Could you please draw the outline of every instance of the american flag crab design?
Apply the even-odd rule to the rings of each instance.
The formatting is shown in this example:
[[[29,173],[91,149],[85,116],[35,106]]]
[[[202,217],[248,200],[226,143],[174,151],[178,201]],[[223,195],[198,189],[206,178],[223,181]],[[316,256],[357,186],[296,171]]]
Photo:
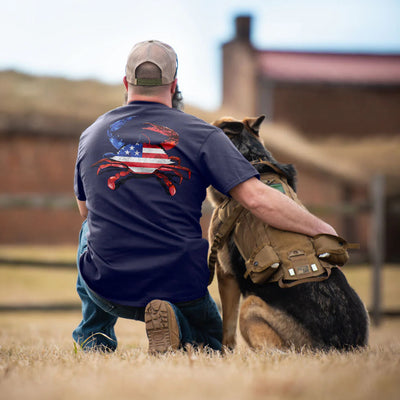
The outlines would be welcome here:
[[[170,175],[178,177],[181,185],[184,176],[183,173],[187,173],[187,178],[190,179],[191,175],[190,169],[180,165],[181,161],[179,157],[169,156],[166,151],[172,149],[178,144],[179,136],[175,131],[167,127],[147,122],[142,129],[149,130],[161,134],[167,138],[159,144],[152,144],[146,134],[148,143],[140,142],[130,143],[126,143],[117,133],[127,122],[136,117],[132,116],[117,121],[111,124],[107,132],[108,137],[111,143],[118,151],[117,153],[106,153],[102,159],[96,162],[93,166],[98,165],[97,174],[98,175],[110,169],[121,169],[116,174],[108,178],[107,185],[111,190],[117,189],[122,182],[122,178],[126,179],[130,176],[141,175],[155,176],[165,183],[169,193],[173,197],[176,193],[176,188]]]

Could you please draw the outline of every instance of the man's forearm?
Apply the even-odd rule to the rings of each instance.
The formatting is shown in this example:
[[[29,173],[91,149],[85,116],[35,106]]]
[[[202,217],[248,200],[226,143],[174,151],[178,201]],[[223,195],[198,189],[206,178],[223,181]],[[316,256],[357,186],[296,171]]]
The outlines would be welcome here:
[[[83,201],[76,199],[77,201],[78,208],[81,216],[84,218],[86,218],[88,214],[88,210],[85,201]]]
[[[249,209],[254,215],[270,225],[278,229],[297,232],[310,236],[314,236],[318,234],[325,233],[336,235],[336,231],[328,224],[312,214],[310,212],[303,208],[286,196],[283,195],[276,199],[272,199],[273,195],[268,197],[271,202],[270,206],[261,205],[255,208]],[[282,194],[274,189],[270,189],[275,191],[278,195]]]
[[[235,187],[230,193],[234,199],[238,201],[256,216],[266,223],[278,229],[296,232],[312,236],[323,233],[328,234],[337,235],[336,231],[327,223],[315,216],[292,200],[275,189],[271,188],[254,178],[253,178]]]

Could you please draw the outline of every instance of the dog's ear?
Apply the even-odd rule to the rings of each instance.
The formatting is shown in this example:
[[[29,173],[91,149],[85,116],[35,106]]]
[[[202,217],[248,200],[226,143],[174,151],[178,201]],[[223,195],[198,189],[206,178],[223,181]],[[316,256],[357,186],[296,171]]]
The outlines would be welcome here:
[[[241,122],[237,121],[231,122],[226,122],[222,124],[221,128],[224,132],[234,134],[239,134],[243,131],[244,127],[244,124]]]
[[[259,136],[259,131],[261,124],[264,120],[265,119],[265,115],[262,115],[256,118],[247,118],[243,120],[243,122],[248,129],[257,136]]]
[[[213,122],[212,125],[214,125],[222,129],[225,133],[230,134],[238,134],[242,132],[244,128],[244,123],[242,122],[229,117],[229,118],[226,117]]]

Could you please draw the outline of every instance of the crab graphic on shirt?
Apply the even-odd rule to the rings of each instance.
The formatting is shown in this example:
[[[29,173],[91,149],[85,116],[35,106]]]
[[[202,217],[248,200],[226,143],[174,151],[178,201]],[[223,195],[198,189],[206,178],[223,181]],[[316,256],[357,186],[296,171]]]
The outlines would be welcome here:
[[[175,177],[179,178],[179,185],[184,179],[190,179],[191,175],[190,169],[181,165],[181,161],[179,157],[167,155],[167,151],[175,147],[179,141],[179,137],[178,133],[167,127],[147,122],[142,129],[153,131],[166,137],[160,144],[152,144],[149,137],[143,134],[141,136],[145,137],[145,141],[134,141],[131,143],[127,142],[119,136],[117,132],[131,120],[136,117],[130,116],[119,120],[111,124],[107,131],[107,135],[111,143],[116,149],[117,153],[106,153],[103,158],[92,165],[99,165],[97,171],[97,175],[101,174],[106,171],[115,170],[119,171],[108,178],[107,185],[111,190],[115,190],[128,179],[135,176],[154,177],[158,178],[165,186],[170,196],[176,195]]]

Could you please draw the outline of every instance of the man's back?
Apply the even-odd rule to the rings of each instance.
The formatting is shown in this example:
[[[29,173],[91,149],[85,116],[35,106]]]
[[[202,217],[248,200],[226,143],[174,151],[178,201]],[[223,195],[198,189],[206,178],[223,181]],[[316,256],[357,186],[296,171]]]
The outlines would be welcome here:
[[[208,248],[207,240],[203,239],[200,225],[201,207],[206,195],[206,187],[212,184],[226,194],[236,183],[257,174],[243,158],[243,166],[237,162],[237,152],[223,134],[213,127],[196,118],[159,103],[136,101],[105,114],[82,134],[78,155],[76,179],[75,185],[79,200],[85,200],[89,211],[89,250],[81,261],[81,273],[88,285],[96,292],[108,299],[117,303],[135,306],[143,306],[156,297],[178,302],[186,301],[203,296],[206,291],[209,274],[206,259]],[[236,170],[232,170],[229,159],[235,159]]]

